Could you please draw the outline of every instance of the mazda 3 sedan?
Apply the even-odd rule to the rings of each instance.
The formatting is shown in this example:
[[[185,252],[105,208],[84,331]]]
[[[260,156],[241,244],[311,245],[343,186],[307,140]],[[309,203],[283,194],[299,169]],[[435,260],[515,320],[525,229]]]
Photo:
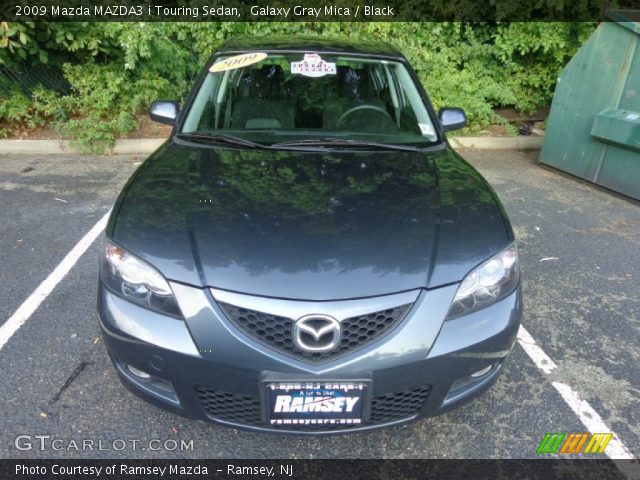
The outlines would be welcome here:
[[[242,38],[227,42],[212,55],[182,107],[171,101],[155,101],[149,109],[152,119],[174,126],[169,139],[139,167],[120,194],[107,227],[100,265],[98,311],[104,341],[123,384],[144,398],[181,415],[257,431],[312,433],[366,430],[439,414],[486,390],[496,378],[515,341],[522,310],[518,261],[513,231],[496,194],[478,172],[449,147],[445,132],[465,126],[464,111],[450,107],[435,113],[408,60],[388,44],[298,38]]]

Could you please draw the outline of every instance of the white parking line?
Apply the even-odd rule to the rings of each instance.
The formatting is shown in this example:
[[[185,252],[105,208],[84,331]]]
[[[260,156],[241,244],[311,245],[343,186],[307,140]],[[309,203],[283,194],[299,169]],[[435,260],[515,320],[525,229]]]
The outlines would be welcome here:
[[[578,417],[587,430],[591,433],[597,433],[612,432],[613,436],[604,452],[612,459],[618,459],[633,460],[634,458],[632,454],[615,433],[611,431],[599,415],[590,405],[587,401],[582,400],[572,388],[564,383],[553,381],[552,384],[560,394],[563,399],[571,409]],[[523,326],[520,326],[517,338],[519,343],[537,367],[546,374],[550,374],[557,366],[549,356],[538,346],[533,338]]]
[[[524,327],[520,326],[517,337],[518,341],[522,347],[535,364],[539,368],[546,374],[550,374],[553,369],[557,368],[557,366],[536,343],[534,339]]]
[[[67,274],[98,236],[105,228],[110,213],[110,209],[73,248],[47,277],[0,328],[0,349],[2,349],[7,342],[16,332],[30,317],[53,290],[57,285]]]

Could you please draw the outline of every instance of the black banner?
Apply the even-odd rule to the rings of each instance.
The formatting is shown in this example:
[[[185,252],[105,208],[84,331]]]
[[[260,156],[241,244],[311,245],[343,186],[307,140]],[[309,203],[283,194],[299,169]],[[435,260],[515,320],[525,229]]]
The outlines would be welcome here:
[[[250,21],[412,21],[455,21],[478,22],[535,21],[605,21],[607,11],[613,9],[640,9],[640,0],[546,0],[540,1],[506,0],[480,1],[474,0],[275,0],[271,2],[266,0],[114,0],[0,0],[0,20],[17,21]],[[636,20],[640,20],[640,13],[635,13]]]
[[[574,479],[589,480],[639,478],[640,468],[637,461],[614,461],[601,459],[585,460],[560,460],[556,459],[524,460],[129,460],[117,459],[110,460],[0,460],[0,475],[1,479],[48,480],[102,479],[107,480],[162,479],[229,479],[254,478],[339,480],[380,479],[412,480],[422,479],[457,479],[461,478],[480,479]]]

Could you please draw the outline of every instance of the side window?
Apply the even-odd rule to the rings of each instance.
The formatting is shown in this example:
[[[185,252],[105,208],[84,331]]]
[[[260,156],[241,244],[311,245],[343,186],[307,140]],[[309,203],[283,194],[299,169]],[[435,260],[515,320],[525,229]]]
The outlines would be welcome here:
[[[230,71],[224,80],[217,95],[220,103],[217,126],[218,129],[222,129],[229,128],[229,120],[235,92],[235,82],[238,71]]]
[[[198,130],[204,130],[214,127],[215,111],[216,106],[215,102],[216,94],[221,83],[220,76],[208,75],[205,79],[194,101],[189,115],[183,127],[183,131],[188,132],[192,132]]]
[[[392,76],[392,80],[394,84],[394,88],[398,99],[398,104],[399,108],[403,109],[408,106],[405,93],[399,82],[397,73],[398,67],[395,67],[396,72]]]
[[[372,70],[372,79],[375,85],[377,93],[378,98],[383,102],[388,112],[392,114],[394,110],[390,91],[386,75],[383,69],[383,64],[376,64]]]

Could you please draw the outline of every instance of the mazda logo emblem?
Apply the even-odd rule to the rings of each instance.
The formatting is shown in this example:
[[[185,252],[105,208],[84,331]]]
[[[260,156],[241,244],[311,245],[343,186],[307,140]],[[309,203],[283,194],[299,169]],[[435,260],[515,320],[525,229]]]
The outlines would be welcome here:
[[[293,342],[299,349],[309,352],[325,352],[336,348],[339,344],[341,336],[341,327],[339,322],[335,318],[325,315],[312,314],[304,316],[300,318],[294,323],[293,330]]]

